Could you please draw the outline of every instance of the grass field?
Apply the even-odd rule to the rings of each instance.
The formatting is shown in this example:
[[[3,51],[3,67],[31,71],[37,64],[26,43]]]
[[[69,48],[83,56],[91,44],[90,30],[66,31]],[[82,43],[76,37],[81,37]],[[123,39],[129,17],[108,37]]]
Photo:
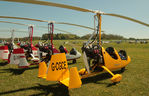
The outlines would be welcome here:
[[[69,96],[67,95],[74,96],[149,96],[149,44],[134,44],[124,43],[118,44],[114,43],[110,43],[108,44],[103,44],[104,47],[112,46],[116,48],[117,50],[124,49],[131,58],[131,63],[126,67],[126,71],[122,73],[123,78],[119,84],[113,85],[110,80],[111,76],[109,74],[105,73],[99,74],[93,77],[87,78],[82,80],[83,84],[81,88],[73,89],[68,90],[67,87],[58,84],[58,82],[52,82],[37,78],[38,70],[38,66],[36,65],[31,66],[26,70],[19,69],[14,65],[10,65],[3,61],[1,61],[0,66],[0,96]],[[74,46],[81,52],[81,47],[83,42],[82,40],[72,41],[65,45],[68,50],[69,50]],[[72,64],[68,66],[70,67],[77,66],[78,70],[84,67],[84,65],[82,57],[81,58],[77,60],[77,64]],[[55,43],[57,48],[60,44],[62,44],[67,41],[58,40],[53,42]],[[115,73],[120,73],[120,71],[115,71]],[[73,45],[69,45],[69,43],[73,44]]]

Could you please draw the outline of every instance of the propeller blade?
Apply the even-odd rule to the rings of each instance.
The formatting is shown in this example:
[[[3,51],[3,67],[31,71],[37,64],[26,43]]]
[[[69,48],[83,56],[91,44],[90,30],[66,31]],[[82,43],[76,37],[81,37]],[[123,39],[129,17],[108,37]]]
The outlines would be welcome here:
[[[15,19],[28,20],[32,21],[45,22],[52,22],[58,24],[62,24],[74,26],[80,27],[92,30],[93,30],[95,29],[90,27],[77,24],[68,23],[62,22],[58,22],[45,20],[34,19],[30,18],[17,17],[7,16],[0,16],[0,18],[6,18]]]
[[[56,7],[65,8],[78,11],[85,12],[90,12],[95,13],[95,11],[87,9],[74,6],[67,5],[63,4],[56,3],[43,1],[31,0],[0,0],[3,1],[16,2],[22,3],[35,4],[41,5],[52,6]]]
[[[102,15],[107,15],[117,17],[131,21],[137,23],[141,24],[145,26],[149,27],[149,24],[143,22],[129,17],[117,14],[107,13],[102,13]]]
[[[85,51],[83,53],[83,57],[84,63],[88,73],[88,74],[92,73],[90,71],[90,67],[88,63],[87,57]]]

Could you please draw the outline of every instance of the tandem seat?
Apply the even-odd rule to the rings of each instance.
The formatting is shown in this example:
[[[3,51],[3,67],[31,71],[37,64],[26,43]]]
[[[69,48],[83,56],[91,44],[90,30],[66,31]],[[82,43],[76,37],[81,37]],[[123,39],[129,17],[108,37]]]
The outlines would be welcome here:
[[[111,57],[115,59],[118,59],[117,55],[116,55],[113,47],[109,47],[107,48],[106,49],[106,50]]]

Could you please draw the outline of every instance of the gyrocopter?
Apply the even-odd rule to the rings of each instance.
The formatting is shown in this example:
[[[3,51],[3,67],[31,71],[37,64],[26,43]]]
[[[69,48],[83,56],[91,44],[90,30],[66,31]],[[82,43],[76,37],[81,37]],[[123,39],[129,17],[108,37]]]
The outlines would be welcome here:
[[[29,33],[29,42],[25,44],[20,44],[22,43],[19,44],[21,48],[23,48],[25,51],[26,57],[28,61],[34,61],[34,63],[39,61],[37,50],[37,47],[36,49],[32,42],[33,36],[33,26],[32,25],[28,27]]]
[[[120,68],[124,69],[126,65],[130,63],[131,60],[129,56],[127,56],[126,52],[123,50],[122,50],[118,52],[113,47],[109,47],[106,49],[103,48],[101,44],[101,15],[107,15],[121,18],[135,22],[146,26],[149,27],[149,24],[147,24],[138,20],[124,16],[116,14],[112,14],[106,13],[99,11],[95,11],[87,9],[77,7],[73,6],[55,3],[43,1],[31,0],[1,0],[3,1],[18,2],[25,3],[42,5],[59,7],[64,8],[70,9],[83,12],[89,12],[97,14],[95,15],[98,19],[98,27],[97,27],[95,35],[98,35],[94,37],[96,38],[97,36],[99,37],[99,41],[95,44],[93,42],[89,42],[89,40],[87,43],[83,44],[82,50],[84,55],[84,58],[85,68],[84,68],[79,71],[78,72],[76,66],[69,69],[68,68],[68,67],[65,53],[57,54],[51,56],[51,59],[47,67],[44,61],[39,64],[39,70],[38,77],[45,78],[46,80],[53,81],[58,81],[63,84],[67,86],[69,88],[79,88],[81,85],[82,84],[81,79],[86,78],[90,76],[96,75],[98,73],[102,73],[100,72],[106,71],[112,75],[112,79],[111,77],[112,82],[119,82],[122,78],[123,77],[119,74],[113,74],[111,71],[111,70],[122,69]]]
[[[43,62],[44,60],[47,64],[51,58],[51,55],[61,53],[65,53],[66,55],[67,62],[68,61],[72,60],[74,64],[75,62],[76,64],[76,59],[80,58],[81,57],[81,53],[79,52],[74,48],[71,49],[69,53],[66,48],[62,45],[61,44],[58,51],[54,46],[53,41],[54,38],[53,37],[54,32],[53,34],[54,30],[54,23],[52,22],[47,24],[49,25],[48,26],[49,32],[48,32],[50,36],[50,40],[51,40],[50,44],[46,44],[46,46],[42,46],[42,44],[38,44],[39,51],[44,52],[46,52],[47,53],[46,58],[43,59]],[[44,57],[42,55],[39,57]]]
[[[9,62],[9,57],[14,48],[15,49],[19,47],[14,43],[14,34],[15,32],[21,32],[13,29],[12,30],[2,30],[4,32],[6,31],[6,32],[10,32],[11,33],[11,40],[7,42],[5,41],[5,42],[4,41],[2,46],[0,46],[0,59],[5,60]],[[1,22],[4,23],[5,22],[6,23],[5,21],[0,21]],[[8,22],[7,23],[8,23]],[[10,22],[9,22],[10,23]]]
[[[52,23],[48,23],[48,26],[49,31],[48,33],[50,34],[51,44],[37,44],[36,48],[37,47],[38,47],[37,49],[33,46],[32,42],[33,34],[33,24],[32,26],[30,25],[14,22],[2,21],[0,21],[0,22],[4,23],[8,23],[20,25],[28,26],[29,34],[29,41],[30,39],[29,43],[22,43],[20,42],[16,44],[22,48],[15,48],[15,51],[10,53],[10,57],[8,61],[11,61],[8,63],[12,63],[20,65],[18,63],[19,60],[20,62],[19,58],[14,58],[14,53],[16,54],[21,54],[19,53],[15,53],[20,51],[18,50],[22,50],[23,53],[25,53],[25,57],[27,60],[27,61],[33,61],[33,63],[29,64],[26,61],[26,60],[21,60],[22,62],[21,66],[22,65],[26,65],[24,66],[19,67],[22,68],[26,68],[30,65],[37,64],[38,64],[39,59],[37,58],[39,57],[41,62],[42,61],[48,62],[50,60],[51,54],[64,53],[62,52],[66,53],[67,61],[68,61],[72,60],[74,64],[75,62],[76,64],[76,59],[80,58],[81,54],[74,48],[73,47],[71,51],[70,52],[69,54],[67,50],[64,46],[61,45],[59,48],[60,51],[59,51],[54,47],[53,42],[53,35],[54,27],[53,22],[59,24],[65,24],[75,26],[86,28],[93,30],[94,29],[86,26],[74,24],[71,23],[61,22],[48,21],[35,19],[27,18],[16,17],[4,16],[0,16],[0,18],[4,18],[19,19],[35,21],[46,22],[50,22]],[[70,33],[70,32],[55,28],[55,30],[57,30],[63,32],[71,34]],[[46,28],[48,27],[43,26],[38,26],[36,27]],[[37,51],[38,48],[38,53]],[[41,55],[44,54],[46,55]],[[36,26],[35,24],[34,26]],[[51,25],[53,26],[50,26]]]
[[[6,41],[2,43],[4,44],[0,46],[0,59],[8,61],[9,55],[12,51],[14,47],[15,48],[18,46],[15,46],[14,41],[14,37],[13,39],[14,35],[14,30],[9,30],[10,33],[11,31],[11,42],[6,42]],[[5,31],[4,29],[3,31]],[[8,30],[7,31],[8,33]]]
[[[45,44],[41,43],[34,45],[38,48],[38,52],[34,52],[37,53],[38,53],[38,57],[40,58],[40,61],[44,61],[48,62],[50,60],[51,54],[64,53],[62,52],[66,53],[67,62],[68,61],[72,61],[70,60],[74,61],[71,63],[76,63],[76,59],[80,58],[81,54],[74,48],[71,49],[69,53],[66,48],[62,45],[58,48],[60,49],[58,50],[54,47],[53,40],[53,33],[54,29],[59,31],[71,34],[70,32],[63,30],[55,28],[54,27],[54,23],[57,24],[61,24],[75,26],[88,29],[93,30],[95,29],[90,27],[77,24],[68,23],[64,22],[58,22],[52,21],[42,20],[30,18],[17,17],[7,16],[0,16],[0,18],[6,18],[15,19],[28,20],[33,21],[44,22],[48,22],[48,28],[48,34],[50,34],[51,44]],[[24,48],[25,46],[25,49],[29,49],[31,50],[35,48],[36,47],[30,48],[32,47],[27,44],[25,44],[21,47]],[[29,34],[33,34],[33,26],[29,26]],[[7,22],[9,21],[5,22],[6,23],[11,23],[20,25],[24,25],[26,26],[28,25],[20,23],[14,22]],[[31,43],[28,44],[31,44],[32,43],[32,39],[32,35],[29,35],[30,39],[30,41]],[[36,26],[42,28],[47,28],[47,27],[43,26]],[[34,55],[30,55],[30,53],[28,57],[27,55],[28,58],[30,56],[35,57]],[[19,46],[21,45],[19,44],[18,44]],[[27,52],[29,53],[28,50]]]
[[[33,28],[33,27],[26,24],[19,23],[13,22],[4,21],[0,21],[2,23],[7,23],[20,25],[29,26],[28,28],[29,28],[30,45],[31,45],[33,46],[31,46],[24,44],[17,44],[20,46],[15,45],[14,40],[14,32],[18,32],[16,30],[12,30],[11,34],[12,32],[11,38],[11,42],[6,43],[5,46],[8,46],[9,53],[4,57],[8,57],[7,58],[9,64],[14,64],[18,65],[19,68],[26,68],[30,65],[32,65],[27,62],[29,61],[33,61],[34,65],[35,63],[35,61],[39,61],[40,60],[36,57],[38,57],[37,50],[33,45],[32,42]],[[29,56],[31,59],[32,60],[28,60]],[[2,52],[1,55],[3,56]],[[32,27],[32,31],[31,29]],[[25,46],[27,47],[24,47]]]

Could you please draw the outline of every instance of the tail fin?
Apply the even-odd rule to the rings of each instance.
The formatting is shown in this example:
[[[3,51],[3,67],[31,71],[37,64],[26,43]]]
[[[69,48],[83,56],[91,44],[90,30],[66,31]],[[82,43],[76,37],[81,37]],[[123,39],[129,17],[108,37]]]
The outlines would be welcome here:
[[[14,64],[18,65],[20,61],[19,56],[15,55],[17,54],[10,53],[9,64]]]
[[[53,81],[59,81],[63,84],[67,86],[69,88],[77,88],[81,87],[82,81],[81,83],[81,79],[78,72],[76,67],[70,68],[70,71],[69,71],[67,62],[65,53],[59,53],[61,54],[52,55],[50,63],[48,67],[47,76],[46,80]]]
[[[16,48],[18,49],[14,49],[12,53],[10,55],[10,62],[8,63],[13,64],[19,65],[17,66],[20,68],[28,68],[29,65],[26,59],[25,52],[24,54],[24,49],[20,48]]]
[[[22,55],[22,57],[21,55],[19,59],[20,61],[18,65],[19,68],[28,68],[29,65],[26,59],[25,54]]]
[[[77,67],[74,67],[70,69],[70,73],[68,74],[70,74],[69,79],[70,77],[69,82],[69,86],[67,87],[71,89],[72,88],[77,88],[81,87],[82,83],[81,79],[77,70]]]
[[[46,78],[47,66],[45,62],[43,61],[44,62],[40,62],[39,65],[38,73],[38,77],[42,78]]]
[[[65,53],[59,53],[61,54],[56,54],[51,56],[50,64],[48,64],[49,66],[48,67],[47,76],[46,80],[53,81],[59,81],[65,79],[69,77],[69,73],[68,66]]]
[[[69,76],[69,77],[62,80],[60,82],[66,86],[70,89],[73,88],[77,88],[81,87],[82,83],[81,79],[77,70],[77,67],[73,67],[70,69]]]

